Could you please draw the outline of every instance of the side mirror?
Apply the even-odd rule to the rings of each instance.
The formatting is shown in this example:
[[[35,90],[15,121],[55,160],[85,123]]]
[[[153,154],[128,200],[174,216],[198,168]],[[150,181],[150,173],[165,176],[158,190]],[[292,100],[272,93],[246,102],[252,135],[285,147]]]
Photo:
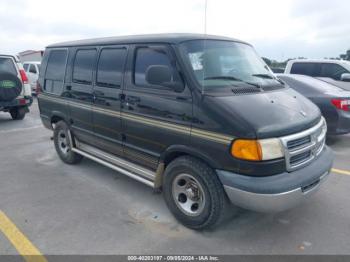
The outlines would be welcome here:
[[[350,82],[350,73],[343,73],[341,76],[341,81],[348,82]]]
[[[172,78],[173,78],[172,72],[170,68],[168,66],[160,65],[152,65],[147,68],[146,73],[146,80],[149,84],[153,85],[164,86],[172,89],[176,92],[182,92],[184,88],[184,86],[182,82],[174,82]]]

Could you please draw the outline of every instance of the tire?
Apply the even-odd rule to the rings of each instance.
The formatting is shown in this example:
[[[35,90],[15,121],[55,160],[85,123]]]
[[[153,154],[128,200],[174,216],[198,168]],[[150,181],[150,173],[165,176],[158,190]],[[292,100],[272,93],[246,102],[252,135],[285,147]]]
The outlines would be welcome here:
[[[224,218],[224,209],[226,201],[226,195],[222,185],[213,169],[203,162],[195,158],[188,156],[184,156],[176,159],[168,165],[164,173],[163,186],[163,194],[166,204],[177,220],[187,227],[198,230],[212,227]]]
[[[59,121],[55,126],[54,131],[54,142],[56,151],[62,161],[68,164],[76,164],[80,162],[82,159],[84,157],[76,153],[71,150],[71,146],[69,138],[69,128],[67,124],[63,121]]]
[[[18,107],[10,109],[10,114],[13,120],[23,120],[25,116],[26,112],[25,108],[21,107]]]

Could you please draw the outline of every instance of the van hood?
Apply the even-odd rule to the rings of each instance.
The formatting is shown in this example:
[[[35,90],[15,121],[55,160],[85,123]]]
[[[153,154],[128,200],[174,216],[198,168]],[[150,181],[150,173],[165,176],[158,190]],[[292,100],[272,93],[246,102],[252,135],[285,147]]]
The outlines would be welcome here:
[[[254,130],[257,138],[266,138],[283,136],[299,132],[311,127],[320,121],[321,115],[319,108],[306,98],[290,88],[284,88],[277,91],[267,92],[263,92],[256,94],[240,95],[236,96],[212,97],[217,107],[222,109],[225,114],[225,121],[231,125],[231,130],[237,130],[237,125],[250,126],[252,130],[247,130],[247,134]],[[251,135],[246,135],[241,132],[237,135],[241,137],[248,137]]]

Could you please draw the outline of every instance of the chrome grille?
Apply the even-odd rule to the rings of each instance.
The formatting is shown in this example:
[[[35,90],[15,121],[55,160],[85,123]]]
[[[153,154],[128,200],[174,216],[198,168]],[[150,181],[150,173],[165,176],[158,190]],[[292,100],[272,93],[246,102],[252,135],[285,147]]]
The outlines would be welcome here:
[[[292,150],[296,148],[300,147],[311,142],[311,136],[307,136],[303,137],[299,139],[292,140],[287,142],[287,146],[288,150]]]
[[[324,118],[323,117],[318,124],[311,128],[302,132],[288,136],[282,137],[280,138],[282,143],[284,147],[286,162],[287,171],[293,171],[304,166],[308,164],[316,157],[320,154],[324,147],[327,128]]]

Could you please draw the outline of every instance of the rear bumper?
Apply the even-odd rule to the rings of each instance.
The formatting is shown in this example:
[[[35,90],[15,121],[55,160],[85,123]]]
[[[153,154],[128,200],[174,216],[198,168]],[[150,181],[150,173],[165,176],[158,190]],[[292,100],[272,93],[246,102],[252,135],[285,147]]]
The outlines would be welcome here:
[[[221,170],[217,170],[217,173],[224,186],[227,195],[231,202],[236,205],[251,210],[261,212],[278,212],[289,209],[297,205],[317,191],[322,183],[326,180],[330,173],[333,161],[333,155],[330,148],[326,147],[318,158],[309,165],[303,168],[290,173],[286,172],[276,175],[265,177],[250,177]]]
[[[329,134],[345,134],[350,133],[350,112],[348,111],[342,111],[338,110],[338,122],[335,130],[333,131],[335,132],[329,132]]]
[[[27,106],[29,107],[33,102],[33,98],[31,97],[26,97],[22,98],[18,98],[11,101],[0,101],[0,109],[3,109],[15,107]]]

